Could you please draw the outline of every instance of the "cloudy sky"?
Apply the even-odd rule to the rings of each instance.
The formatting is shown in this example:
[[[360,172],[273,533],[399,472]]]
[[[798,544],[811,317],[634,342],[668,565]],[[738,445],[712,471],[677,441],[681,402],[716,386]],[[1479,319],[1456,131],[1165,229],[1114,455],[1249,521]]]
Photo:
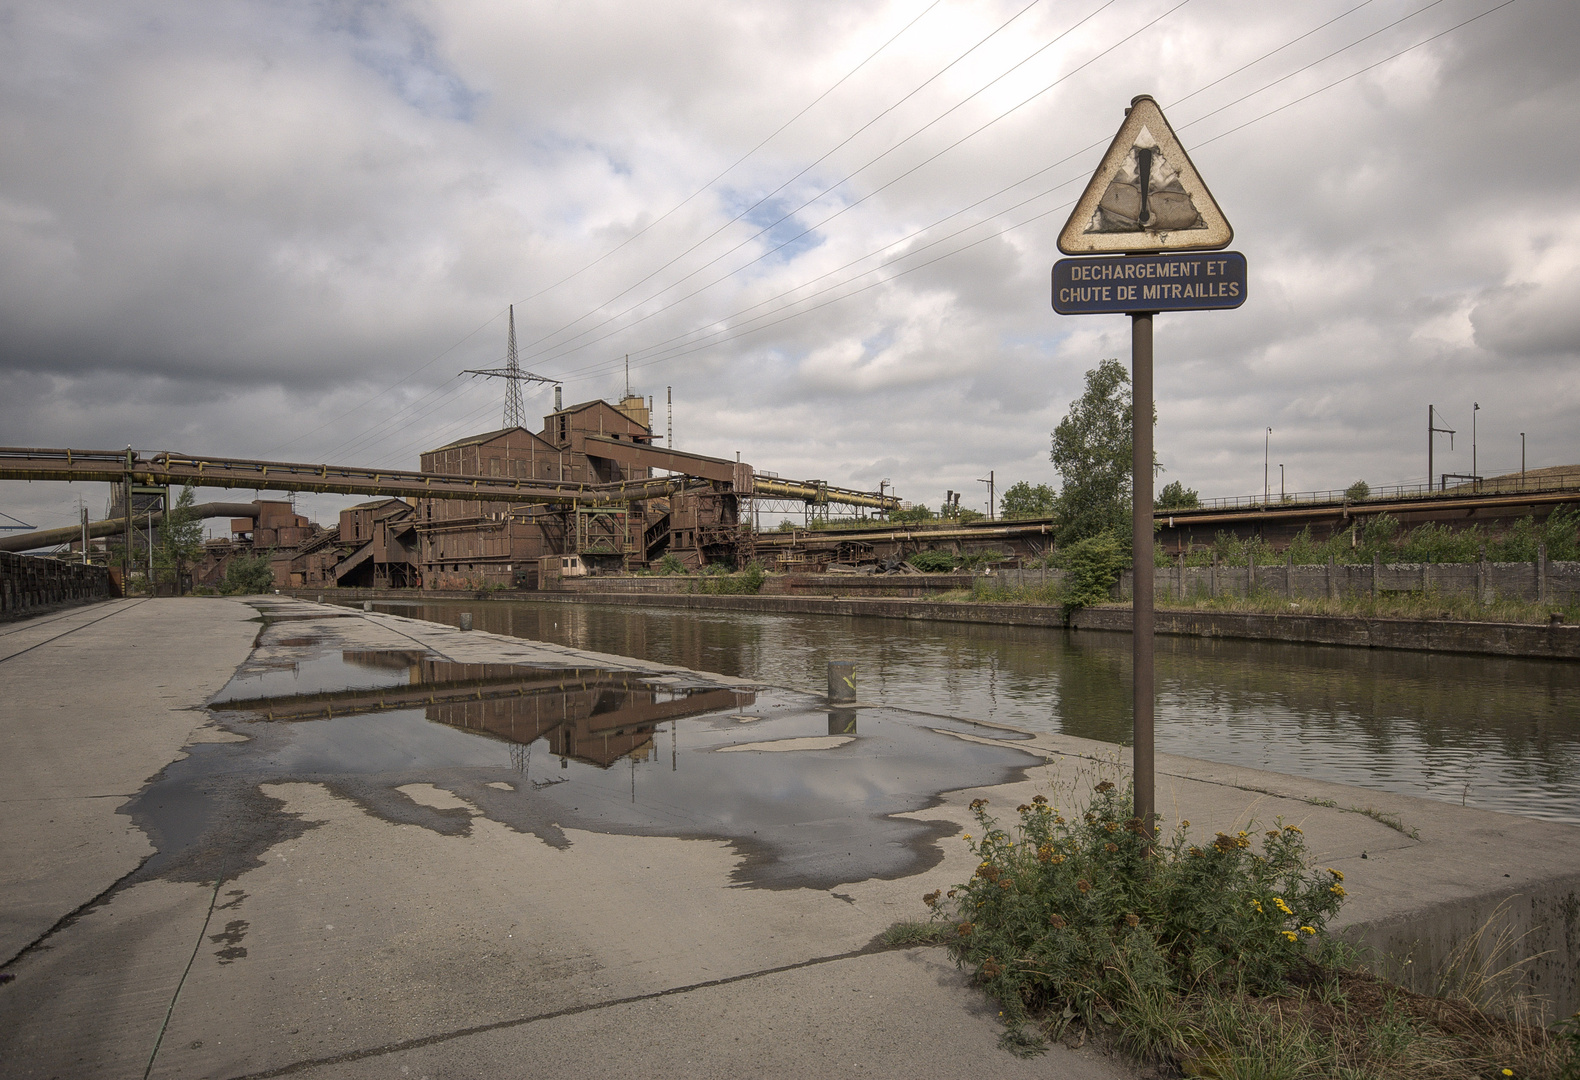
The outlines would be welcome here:
[[[1157,324],[1157,446],[1167,474],[1212,497],[1261,491],[1266,430],[1290,491],[1425,480],[1427,405],[1461,434],[1438,445],[1438,471],[1470,472],[1471,403],[1476,402],[1480,472],[1517,470],[1523,430],[1531,467],[1580,462],[1580,66],[1580,7],[1568,0],[978,0],[624,3],[38,0],[0,5],[0,444],[187,452],[414,468],[421,449],[500,424],[501,385],[458,373],[504,360],[507,306],[514,303],[523,367],[563,381],[567,402],[621,394],[627,353],[634,390],[662,402],[673,386],[675,445],[790,475],[870,488],[887,478],[902,497],[937,507],[946,487],[986,497],[979,476],[1057,484],[1047,438],[1100,358],[1129,356],[1124,316],[1059,317],[1050,311],[1048,277],[1058,232],[1134,94],[1155,96],[1231,222],[1250,267],[1250,300],[1238,311],[1162,315]],[[0,483],[0,512],[42,526],[74,522],[78,498],[102,513],[105,487]],[[325,517],[345,500],[303,497],[302,507]],[[528,413],[547,413],[552,391],[533,386]]]

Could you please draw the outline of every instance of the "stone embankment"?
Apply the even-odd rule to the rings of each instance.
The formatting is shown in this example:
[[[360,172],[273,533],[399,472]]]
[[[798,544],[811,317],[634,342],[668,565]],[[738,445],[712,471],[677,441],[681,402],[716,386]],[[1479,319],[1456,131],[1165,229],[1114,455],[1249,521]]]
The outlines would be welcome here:
[[[1158,610],[1155,625],[1158,634],[1555,659],[1580,659],[1580,626],[1569,624],[1537,625],[1508,623],[1229,612],[1174,611]],[[497,594],[503,599],[773,613],[871,617],[1045,627],[1081,631],[1130,632],[1131,612],[1123,607],[1088,608],[1068,615],[1058,605],[952,602],[897,598],[748,595],[706,595],[576,591]],[[295,595],[345,601],[371,599],[467,598],[473,595],[342,589],[326,595],[299,590]]]

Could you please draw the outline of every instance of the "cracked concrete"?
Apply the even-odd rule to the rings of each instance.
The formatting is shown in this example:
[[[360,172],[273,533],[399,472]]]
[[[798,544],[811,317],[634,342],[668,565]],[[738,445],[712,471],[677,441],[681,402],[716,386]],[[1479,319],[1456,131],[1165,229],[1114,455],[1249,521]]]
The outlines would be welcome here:
[[[1020,743],[1046,756],[1014,783],[951,791],[938,802],[900,815],[936,830],[937,861],[919,874],[845,881],[831,888],[740,886],[741,851],[724,839],[625,834],[562,821],[559,845],[491,817],[486,801],[520,793],[501,776],[466,790],[423,776],[405,778],[391,791],[417,814],[454,816],[464,830],[380,817],[320,781],[286,778],[259,784],[254,797],[299,827],[264,846],[248,866],[202,882],[135,878],[79,912],[151,853],[149,840],[116,810],[185,747],[237,738],[197,708],[235,673],[281,671],[311,646],[278,642],[253,654],[254,609],[230,600],[166,600],[79,609],[82,628],[37,626],[33,644],[0,636],[0,668],[10,692],[0,708],[0,777],[15,806],[0,843],[0,904],[9,957],[73,911],[78,916],[4,969],[16,980],[0,986],[0,1053],[9,1076],[130,1076],[206,1076],[480,1076],[553,1071],[556,1075],[825,1076],[963,1075],[1121,1077],[1133,1071],[1088,1049],[1023,1062],[996,1049],[996,1012],[935,949],[871,951],[872,939],[897,919],[922,917],[921,893],[966,879],[973,859],[956,833],[970,826],[969,800],[981,795],[1006,814],[1036,792],[1071,801],[1128,764],[1119,747],[1047,735]],[[1302,826],[1314,854],[1345,872],[1351,896],[1344,918],[1373,941],[1416,942],[1422,957],[1502,895],[1572,896],[1580,860],[1580,829],[1186,759],[1160,756],[1158,805],[1170,821],[1189,817],[1193,834],[1282,819]],[[689,685],[720,685],[713,676],[400,619],[271,598],[265,605],[319,645],[419,650],[462,663],[601,667]],[[798,761],[852,752],[844,745],[810,752],[723,755],[795,769]],[[938,727],[959,748],[1003,741]],[[1349,806],[1395,815],[1415,839]],[[722,717],[744,742],[762,727]]]

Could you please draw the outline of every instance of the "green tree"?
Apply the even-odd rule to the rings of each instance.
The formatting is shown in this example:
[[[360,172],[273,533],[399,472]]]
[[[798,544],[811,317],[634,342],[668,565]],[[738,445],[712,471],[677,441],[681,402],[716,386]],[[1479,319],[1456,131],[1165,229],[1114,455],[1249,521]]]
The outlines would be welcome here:
[[[1052,434],[1051,459],[1064,481],[1056,505],[1061,522],[1058,540],[1061,546],[1108,532],[1127,538],[1131,530],[1132,404],[1129,375],[1117,359],[1106,359],[1086,374],[1084,392]]]
[[[1046,484],[1031,485],[1028,481],[1018,481],[1006,490],[1000,500],[1001,515],[1008,519],[1050,517],[1054,512],[1058,495]]]
[[[1163,487],[1155,504],[1157,510],[1173,510],[1195,508],[1200,505],[1198,492],[1193,489],[1185,488],[1181,482],[1173,481]]]
[[[274,580],[268,551],[251,554],[237,554],[226,565],[225,575],[219,590],[226,595],[240,595],[266,593],[274,589]]]
[[[926,505],[917,505],[911,509],[896,511],[890,514],[889,520],[894,523],[922,523],[934,519],[934,514]]]
[[[189,483],[183,487],[175,506],[168,509],[158,529],[158,540],[154,550],[154,563],[157,568],[174,571],[177,579],[203,555],[203,520],[192,512],[195,501],[194,487]]]
[[[1370,497],[1371,491],[1368,483],[1363,480],[1358,480],[1345,490],[1345,497],[1352,502],[1363,501]]]

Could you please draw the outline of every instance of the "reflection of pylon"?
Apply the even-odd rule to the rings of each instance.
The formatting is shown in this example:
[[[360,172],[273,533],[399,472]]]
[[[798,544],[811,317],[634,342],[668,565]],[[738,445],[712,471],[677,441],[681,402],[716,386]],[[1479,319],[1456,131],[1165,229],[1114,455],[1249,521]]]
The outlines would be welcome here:
[[[509,748],[512,768],[524,777],[527,773],[530,765],[530,745],[524,745],[517,743],[512,743]]]

